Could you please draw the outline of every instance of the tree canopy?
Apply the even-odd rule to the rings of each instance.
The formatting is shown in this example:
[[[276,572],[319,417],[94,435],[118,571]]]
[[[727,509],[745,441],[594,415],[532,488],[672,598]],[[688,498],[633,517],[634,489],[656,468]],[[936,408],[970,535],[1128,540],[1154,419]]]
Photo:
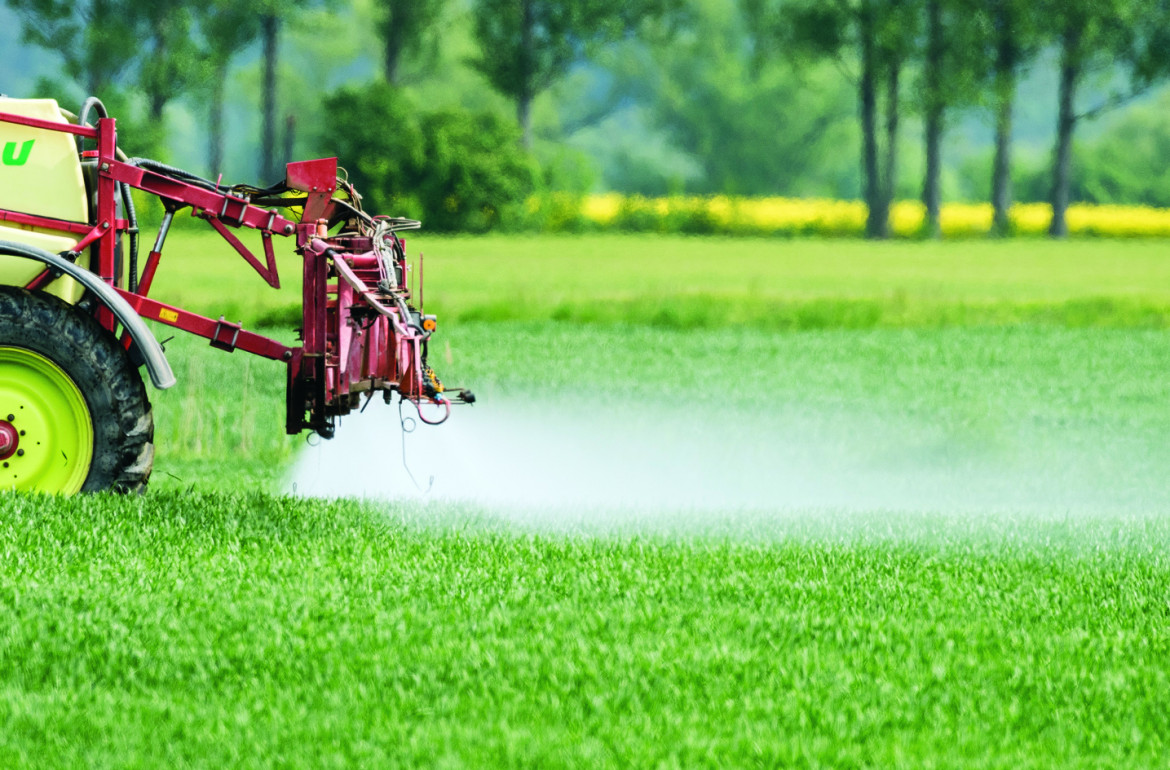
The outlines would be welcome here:
[[[1143,132],[1160,137],[1150,105],[1170,72],[1170,5],[1160,0],[639,0],[618,4],[597,0],[349,0],[326,5],[305,0],[260,0],[256,3],[125,0],[3,0],[0,21],[19,22],[21,48],[0,51],[0,91],[41,78],[37,93],[75,104],[91,92],[102,97],[119,119],[124,142],[138,154],[156,154],[213,175],[226,168],[271,183],[289,156],[348,146],[360,120],[336,98],[342,93],[368,107],[373,133],[411,125],[464,153],[488,155],[483,163],[439,164],[445,174],[475,178],[502,149],[474,139],[480,130],[497,142],[515,142],[528,181],[501,189],[621,190],[626,192],[860,197],[868,204],[870,236],[888,233],[890,205],[896,197],[922,197],[927,213],[927,234],[937,233],[940,201],[959,197],[993,202],[998,232],[1007,231],[1010,202],[1043,198],[1054,203],[1053,235],[1063,234],[1063,208],[1073,200],[1162,203],[1153,169],[1170,166],[1170,149]],[[449,157],[419,137],[412,151]],[[426,120],[401,121],[405,109]]]

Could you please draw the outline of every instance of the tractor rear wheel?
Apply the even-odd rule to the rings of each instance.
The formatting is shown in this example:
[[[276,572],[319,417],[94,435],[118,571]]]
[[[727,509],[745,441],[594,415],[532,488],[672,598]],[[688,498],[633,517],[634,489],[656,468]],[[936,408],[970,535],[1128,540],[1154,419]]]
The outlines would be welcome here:
[[[55,297],[6,286],[0,289],[0,488],[68,494],[99,491],[140,492],[145,489],[153,464],[153,415],[143,382],[124,348],[93,317]]]

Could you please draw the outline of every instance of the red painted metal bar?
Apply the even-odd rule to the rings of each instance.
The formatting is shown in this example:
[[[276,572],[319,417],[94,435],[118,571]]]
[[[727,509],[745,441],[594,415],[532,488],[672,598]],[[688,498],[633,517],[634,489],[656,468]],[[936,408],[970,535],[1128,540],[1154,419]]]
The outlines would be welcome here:
[[[51,269],[45,269],[28,283],[23,287],[29,291],[35,291],[45,286],[53,280]]]
[[[333,267],[346,286],[350,288],[360,296],[364,302],[380,314],[386,317],[397,334],[405,338],[412,338],[415,334],[404,325],[409,319],[401,318],[397,309],[386,307],[352,271],[343,259],[333,260]],[[339,301],[343,301],[346,306],[352,303],[352,296],[347,296],[339,293]]]
[[[78,126],[70,124],[51,121],[8,113],[0,112],[0,122],[10,123],[60,132],[67,133],[89,138],[97,138],[100,130],[85,126]]]
[[[327,261],[324,256],[306,248],[303,253],[303,309],[304,327],[303,332],[305,355],[322,355],[325,351],[326,329]],[[316,229],[311,225],[305,225],[311,231]]]
[[[22,225],[40,227],[57,231],[79,234],[88,234],[93,228],[90,224],[26,214],[10,210],[0,209],[0,221],[6,221]]]
[[[289,361],[298,349],[289,347],[276,340],[241,329],[237,324],[214,320],[119,288],[118,292],[144,319],[155,320],[172,327],[189,332],[221,344],[217,346],[229,351],[237,349],[274,360]],[[229,339],[225,339],[224,329],[230,332]]]
[[[153,249],[148,255],[141,279],[138,285],[138,294],[142,296],[148,295],[151,286],[161,258],[161,252]]]
[[[113,180],[122,182],[169,200],[187,204],[216,216],[232,226],[244,226],[283,235],[291,235],[295,230],[296,223],[282,216],[278,212],[253,205],[241,198],[209,190],[126,163],[113,162],[108,172]]]
[[[105,221],[102,224],[94,227],[80,240],[74,245],[72,250],[78,253],[100,239],[107,233],[111,231],[111,227]],[[113,276],[112,267],[109,276]],[[106,277],[103,272],[103,277]]]
[[[96,226],[107,236],[98,238],[96,249],[99,276],[109,285],[114,286],[117,271],[116,234],[115,230],[117,217],[116,202],[116,181],[108,174],[109,164],[116,162],[116,136],[115,119],[99,118],[97,131],[98,149],[97,211]],[[112,312],[103,306],[98,312],[98,319],[102,326],[113,332],[117,324]],[[91,257],[91,270],[94,263]]]
[[[280,282],[274,255],[272,250],[270,234],[265,230],[263,235],[267,265],[263,266],[251,251],[214,215],[205,212],[199,217],[204,219],[236,250],[271,287],[280,289]]]

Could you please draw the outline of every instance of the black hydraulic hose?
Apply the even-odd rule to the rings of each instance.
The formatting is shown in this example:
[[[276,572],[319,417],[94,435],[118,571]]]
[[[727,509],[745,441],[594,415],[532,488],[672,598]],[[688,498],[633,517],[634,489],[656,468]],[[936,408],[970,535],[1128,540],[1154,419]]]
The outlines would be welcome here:
[[[89,112],[95,108],[101,118],[108,118],[108,113],[104,105],[100,99],[94,96],[89,96],[84,102],[79,115],[78,123],[83,126],[87,124]]]
[[[217,191],[218,187],[215,183],[189,172],[154,160],[143,158],[131,158],[130,163],[152,171],[175,177],[212,191]]]
[[[101,118],[108,118],[108,113],[104,105],[100,99],[94,96],[89,96],[84,102],[78,117],[78,125],[83,126],[88,125],[89,112],[96,111]],[[76,140],[78,151],[82,150],[83,137],[78,136]]]
[[[139,241],[139,230],[136,212],[129,185],[118,183],[125,208],[129,225],[127,231],[129,238],[129,279],[128,284],[130,292],[136,292],[138,287],[138,272],[137,268]]]

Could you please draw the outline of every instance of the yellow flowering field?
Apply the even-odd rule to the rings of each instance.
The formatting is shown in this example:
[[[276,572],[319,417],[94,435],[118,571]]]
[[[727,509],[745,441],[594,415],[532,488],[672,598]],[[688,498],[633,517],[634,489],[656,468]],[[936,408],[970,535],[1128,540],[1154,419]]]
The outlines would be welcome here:
[[[544,201],[530,202],[529,211],[534,214],[545,207],[557,211],[552,229],[562,229],[572,208],[577,206],[577,224],[589,229],[661,232],[697,232],[756,235],[862,236],[867,210],[862,201],[768,197],[754,198],[728,196],[649,198],[608,193],[591,195],[576,201],[562,196],[553,206]],[[1170,210],[1143,206],[1101,206],[1076,203],[1069,208],[1067,216],[1070,233],[1075,236],[1125,237],[1170,237]],[[943,206],[941,221],[944,237],[976,237],[986,234],[992,226],[991,203],[948,203]],[[1045,235],[1051,218],[1051,207],[1044,203],[1026,203],[1013,206],[1010,217],[1017,235]],[[926,210],[920,201],[898,201],[892,206],[891,221],[895,236],[914,237],[922,232]]]

